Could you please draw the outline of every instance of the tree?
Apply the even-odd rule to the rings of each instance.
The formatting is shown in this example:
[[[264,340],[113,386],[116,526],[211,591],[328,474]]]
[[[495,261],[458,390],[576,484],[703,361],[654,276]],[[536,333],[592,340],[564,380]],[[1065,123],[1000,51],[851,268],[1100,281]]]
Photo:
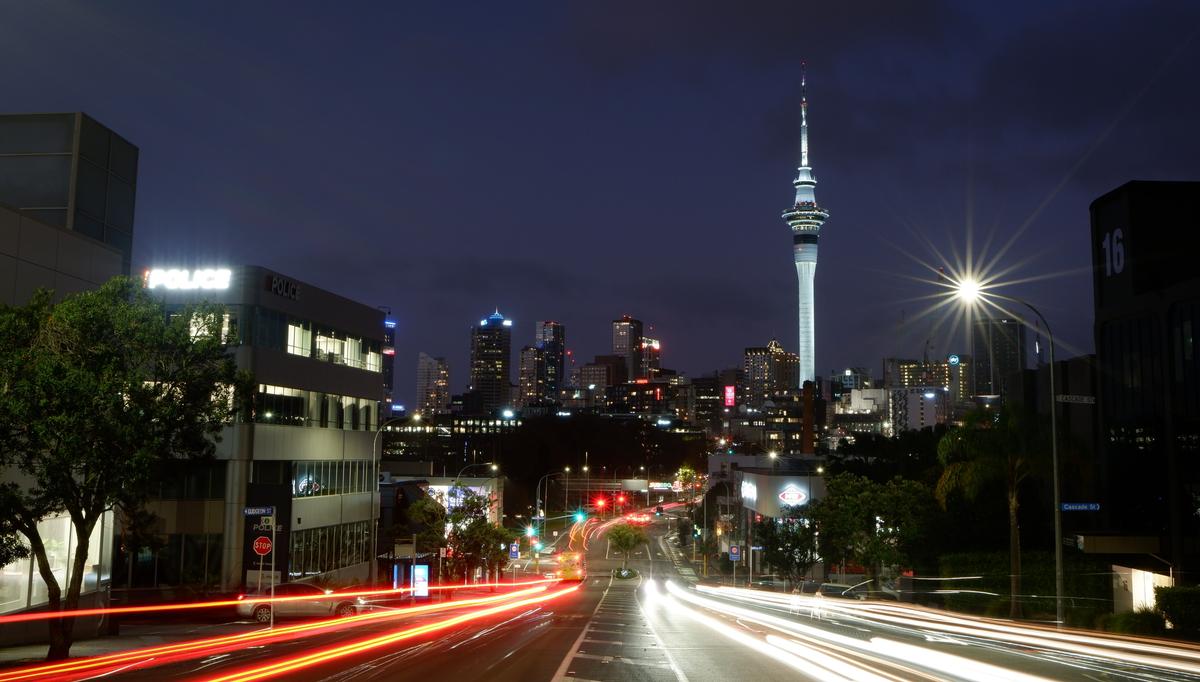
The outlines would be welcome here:
[[[854,474],[838,474],[827,479],[827,497],[810,504],[809,515],[818,525],[820,554],[827,561],[834,564],[850,561],[860,564],[867,572],[868,579],[874,582],[887,568],[908,563],[930,529],[932,496],[928,488],[917,482],[896,478],[882,484]]]
[[[515,537],[511,532],[493,524],[488,519],[488,512],[496,502],[493,498],[479,494],[465,488],[453,488],[450,495],[459,495],[456,506],[452,508],[447,517],[450,527],[447,544],[453,553],[450,570],[466,579],[481,565],[493,570],[503,561],[507,554],[501,545],[506,546]]]
[[[223,310],[202,304],[172,316],[140,283],[120,276],[96,290],[76,294],[55,305],[49,292],[41,291],[26,306],[0,306],[0,468],[6,472],[0,487],[0,513],[25,537],[47,589],[49,611],[70,610],[77,607],[94,529],[105,513],[117,508],[128,511],[139,509],[150,493],[161,465],[172,459],[212,457],[221,429],[235,417],[235,389],[245,378],[238,374],[221,336]],[[69,516],[77,539],[65,593],[52,569],[37,521],[61,512]],[[49,660],[68,657],[73,635],[73,619],[49,620]]]
[[[777,574],[785,579],[789,585],[802,581],[810,568],[820,559],[817,550],[817,532],[816,525],[810,517],[807,508],[802,506],[791,506],[785,508],[783,513],[779,518],[773,519],[766,518],[755,525],[754,538],[763,548],[763,559]]]
[[[622,570],[627,570],[629,553],[638,546],[647,542],[647,535],[641,527],[626,523],[621,523],[611,527],[608,532],[608,539],[613,549],[623,554]]]
[[[1049,448],[1046,430],[1037,418],[1021,409],[1006,405],[997,411],[981,410],[968,415],[964,425],[951,430],[939,442],[938,453],[944,469],[936,487],[936,498],[944,509],[948,500],[954,493],[960,493],[969,500],[974,500],[986,486],[1000,483],[1005,487],[1009,526],[1010,572],[1010,617],[1017,618],[1021,615],[1019,596],[1021,592],[1021,549],[1019,515],[1021,487],[1026,480],[1040,474],[1045,467]]]
[[[411,504],[406,511],[407,526],[397,524],[390,528],[393,543],[399,539],[395,534],[412,532],[416,538],[415,553],[438,553],[442,548],[447,546],[446,528],[447,514],[445,507],[441,501],[429,496],[424,496]],[[439,583],[442,577],[440,573],[436,578]]]

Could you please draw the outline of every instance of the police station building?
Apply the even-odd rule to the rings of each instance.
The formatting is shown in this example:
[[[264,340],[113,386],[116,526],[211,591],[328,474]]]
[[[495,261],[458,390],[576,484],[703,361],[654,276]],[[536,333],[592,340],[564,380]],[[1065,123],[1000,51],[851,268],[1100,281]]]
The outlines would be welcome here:
[[[120,551],[115,552],[114,585],[138,588],[182,586],[228,591],[269,583],[272,553],[278,581],[298,580],[323,575],[340,582],[365,581],[371,577],[373,535],[378,506],[377,491],[379,406],[383,397],[384,313],[281,273],[257,266],[189,268],[168,265],[143,272],[147,286],[173,309],[204,300],[227,308],[224,324],[238,368],[252,373],[254,384],[253,409],[223,431],[214,461],[179,462],[173,475],[164,477],[162,488],[149,509],[159,517],[159,547],[141,550],[131,561]],[[273,508],[274,538],[264,520],[265,508]]]

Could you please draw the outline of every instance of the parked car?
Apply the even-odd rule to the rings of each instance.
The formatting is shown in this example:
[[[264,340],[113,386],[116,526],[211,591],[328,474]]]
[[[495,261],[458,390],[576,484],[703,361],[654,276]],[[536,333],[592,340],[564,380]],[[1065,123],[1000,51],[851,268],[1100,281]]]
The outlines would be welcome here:
[[[818,591],[821,596],[838,598],[862,600],[866,598],[864,591],[860,586],[856,586],[836,583],[822,583]]]
[[[313,617],[345,617],[357,614],[361,600],[350,597],[334,597],[334,592],[307,583],[286,583],[275,586],[274,596],[278,599],[286,596],[289,600],[274,602],[274,615],[275,619]],[[270,622],[271,616],[270,591],[266,590],[260,593],[244,594],[238,596],[237,614],[243,618],[251,618],[260,623]],[[299,597],[311,597],[306,600]]]
[[[759,576],[755,577],[751,584],[752,587],[777,591],[785,591],[787,586],[786,580],[777,576],[768,574],[768,575]]]

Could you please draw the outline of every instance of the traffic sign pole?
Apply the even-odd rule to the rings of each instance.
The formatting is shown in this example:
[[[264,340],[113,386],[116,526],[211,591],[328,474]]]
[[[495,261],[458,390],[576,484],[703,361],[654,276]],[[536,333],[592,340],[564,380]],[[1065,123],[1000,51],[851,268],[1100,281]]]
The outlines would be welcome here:
[[[277,525],[273,516],[270,518],[271,532],[271,610],[270,628],[273,629],[274,623],[274,615],[276,575],[276,529]]]

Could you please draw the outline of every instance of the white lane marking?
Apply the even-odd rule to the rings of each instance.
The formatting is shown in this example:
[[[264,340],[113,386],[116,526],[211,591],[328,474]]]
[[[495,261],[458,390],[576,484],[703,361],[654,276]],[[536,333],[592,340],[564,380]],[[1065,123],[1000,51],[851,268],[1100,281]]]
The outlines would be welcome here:
[[[579,636],[560,664],[554,675],[551,679],[551,682],[563,682],[568,679],[566,676],[569,666],[579,650],[588,632],[586,625],[581,631]],[[611,588],[614,577],[610,576],[609,582],[605,589],[592,614],[593,619]]]

